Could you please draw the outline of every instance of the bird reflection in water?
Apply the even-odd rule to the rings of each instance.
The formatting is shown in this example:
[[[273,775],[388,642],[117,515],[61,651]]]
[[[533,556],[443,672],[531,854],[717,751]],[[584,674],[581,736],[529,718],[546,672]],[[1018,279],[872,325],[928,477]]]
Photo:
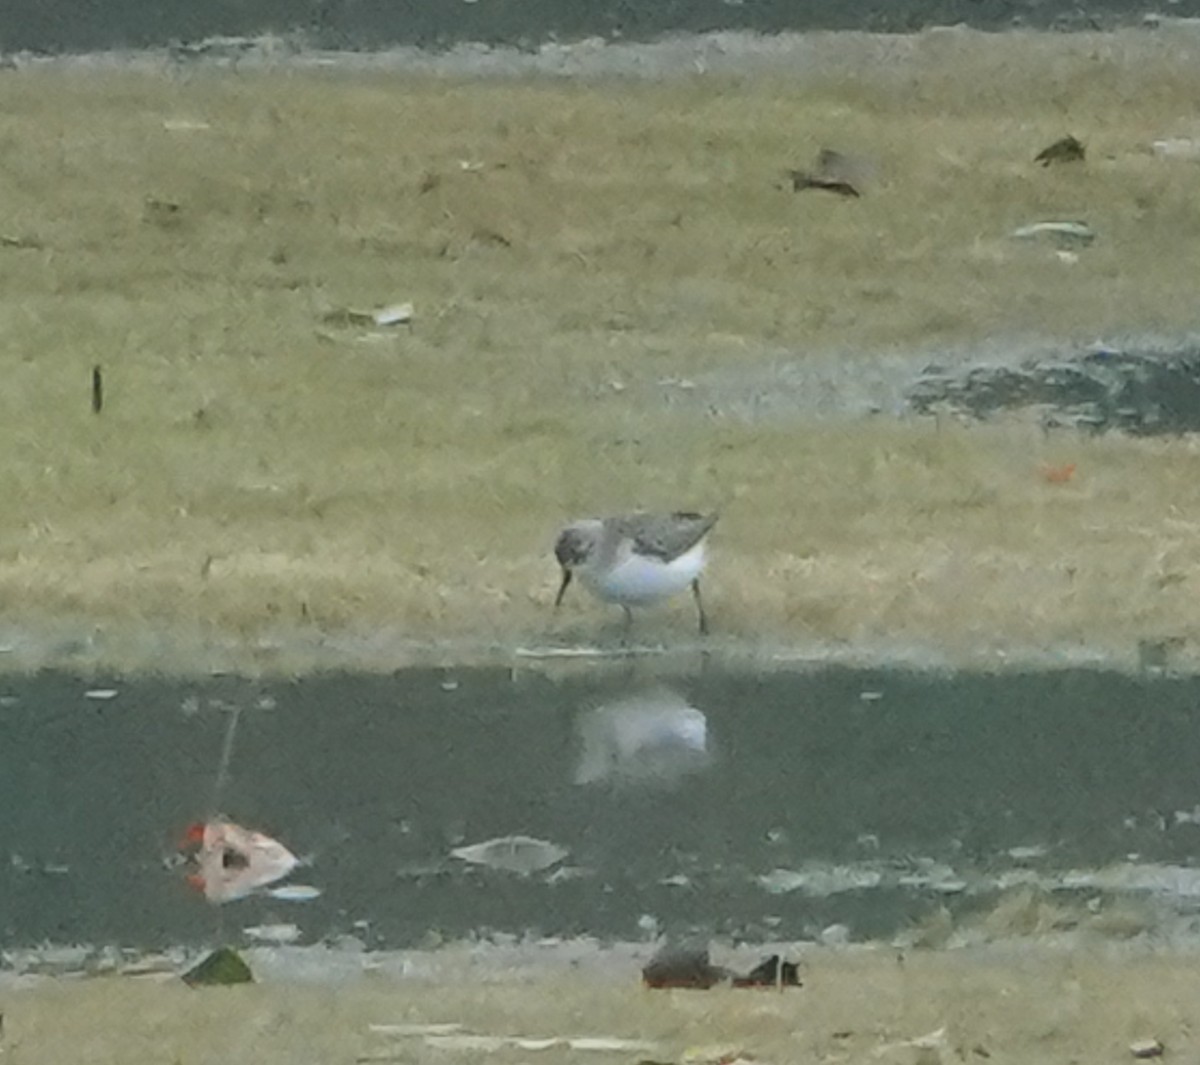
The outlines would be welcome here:
[[[599,706],[585,713],[579,720],[580,755],[574,772],[574,782],[579,785],[607,782],[616,785],[638,785],[669,788],[712,764],[706,716],[675,691],[659,687]]]

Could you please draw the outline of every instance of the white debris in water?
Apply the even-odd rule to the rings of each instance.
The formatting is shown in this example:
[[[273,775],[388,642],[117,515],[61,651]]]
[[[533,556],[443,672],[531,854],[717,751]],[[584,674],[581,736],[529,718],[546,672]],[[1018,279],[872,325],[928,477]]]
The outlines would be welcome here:
[[[267,889],[262,893],[279,901],[296,902],[306,902],[320,897],[322,893],[321,889],[311,885],[291,884]]]
[[[1015,846],[1008,849],[1007,855],[1015,861],[1022,862],[1035,860],[1044,856],[1047,852],[1047,847],[1044,845],[1037,844],[1035,845]]]
[[[1002,892],[1018,887],[1042,887],[1042,879],[1036,871],[1026,868],[1021,868],[1002,872],[997,875],[993,883],[996,890]]]
[[[813,897],[825,897],[850,891],[871,889],[879,886],[884,878],[879,870],[865,867],[845,866],[815,866],[800,870],[776,869],[757,878],[758,884],[771,894],[781,894],[798,891]]]
[[[1173,812],[1174,825],[1200,825],[1200,805],[1196,805],[1190,810],[1177,810]]]
[[[563,865],[557,868],[546,878],[545,883],[555,885],[585,879],[594,875],[594,871],[583,867]]]
[[[82,972],[87,962],[96,952],[94,947],[83,945],[52,945],[48,944],[37,948],[22,950],[4,951],[4,964],[19,973],[33,973],[55,975]]]
[[[256,941],[265,943],[288,944],[296,942],[302,934],[301,929],[295,923],[274,923],[261,925],[245,927],[242,931],[249,938]]]
[[[527,875],[550,868],[565,859],[569,851],[551,842],[520,835],[497,838],[472,845],[456,848],[450,852],[451,856],[468,863],[504,871]]]
[[[86,698],[98,701],[105,701],[113,699],[119,694],[117,689],[93,689],[87,690],[84,694]]]
[[[638,919],[637,926],[642,933],[649,938],[655,937],[659,934],[660,928],[660,923],[656,917],[650,914],[643,914]]]
[[[1145,893],[1166,895],[1179,899],[1200,899],[1200,869],[1181,866],[1125,862],[1093,870],[1074,870],[1057,877],[1057,886],[1067,890],[1097,890],[1115,893]]]
[[[897,883],[902,887],[934,889],[938,891],[939,885],[946,884],[956,885],[962,881],[950,866],[928,859],[917,859],[917,870],[904,873],[898,877]]]
[[[850,942],[851,934],[849,927],[841,923],[836,923],[828,926],[819,933],[819,941],[826,946],[844,946]]]

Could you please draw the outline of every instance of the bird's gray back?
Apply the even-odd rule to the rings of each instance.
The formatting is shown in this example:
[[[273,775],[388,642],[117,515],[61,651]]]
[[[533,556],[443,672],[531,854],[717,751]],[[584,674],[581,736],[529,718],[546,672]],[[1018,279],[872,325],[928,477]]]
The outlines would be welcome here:
[[[670,562],[684,554],[698,543],[715,524],[719,513],[703,514],[688,512],[675,512],[668,514],[634,513],[613,519],[613,530],[619,537],[632,539],[636,552]]]

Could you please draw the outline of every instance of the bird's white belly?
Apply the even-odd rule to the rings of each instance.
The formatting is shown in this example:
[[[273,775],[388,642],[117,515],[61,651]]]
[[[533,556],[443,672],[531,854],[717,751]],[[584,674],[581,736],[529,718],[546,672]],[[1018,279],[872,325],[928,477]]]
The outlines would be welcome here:
[[[581,572],[580,577],[593,593],[604,600],[626,604],[632,604],[652,602],[686,590],[702,571],[705,558],[705,545],[702,541],[683,554],[669,562],[631,552],[618,558],[613,566],[606,570],[590,570]]]

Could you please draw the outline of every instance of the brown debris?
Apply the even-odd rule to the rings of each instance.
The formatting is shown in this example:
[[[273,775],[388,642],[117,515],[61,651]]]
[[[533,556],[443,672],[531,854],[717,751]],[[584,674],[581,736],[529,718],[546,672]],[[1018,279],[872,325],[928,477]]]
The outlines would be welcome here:
[[[801,987],[796,963],[784,961],[776,954],[771,955],[748,973],[741,976],[724,967],[713,965],[707,947],[668,945],[661,948],[642,970],[643,983],[649,988],[660,989],[672,988],[706,990],[721,983],[727,983],[736,988]]]
[[[737,988],[760,987],[802,987],[799,977],[799,969],[796,963],[783,960],[778,954],[772,954],[743,977],[733,977],[732,985]]]
[[[473,241],[483,245],[507,248],[512,247],[512,240],[501,232],[485,226],[478,226],[473,231],[471,235]]]
[[[183,208],[180,202],[159,199],[152,196],[146,196],[143,203],[142,217],[144,222],[164,228],[174,228],[181,223],[183,215]]]
[[[799,191],[807,189],[816,189],[830,191],[842,196],[850,198],[860,198],[861,194],[855,187],[846,181],[822,178],[802,171],[792,170],[788,172],[793,184],[793,191]]]
[[[652,958],[642,970],[643,983],[650,988],[662,989],[667,988],[708,989],[731,978],[732,974],[725,968],[713,965],[707,948],[665,945]]]
[[[1044,167],[1049,167],[1052,163],[1081,162],[1085,160],[1085,145],[1071,134],[1061,138],[1045,148],[1035,156],[1034,161],[1040,163]]]
[[[860,188],[865,176],[865,168],[863,164],[833,149],[823,148],[818,155],[812,170],[789,169],[786,174],[792,181],[793,192],[808,189],[818,189],[832,192],[848,198],[861,198]]]

